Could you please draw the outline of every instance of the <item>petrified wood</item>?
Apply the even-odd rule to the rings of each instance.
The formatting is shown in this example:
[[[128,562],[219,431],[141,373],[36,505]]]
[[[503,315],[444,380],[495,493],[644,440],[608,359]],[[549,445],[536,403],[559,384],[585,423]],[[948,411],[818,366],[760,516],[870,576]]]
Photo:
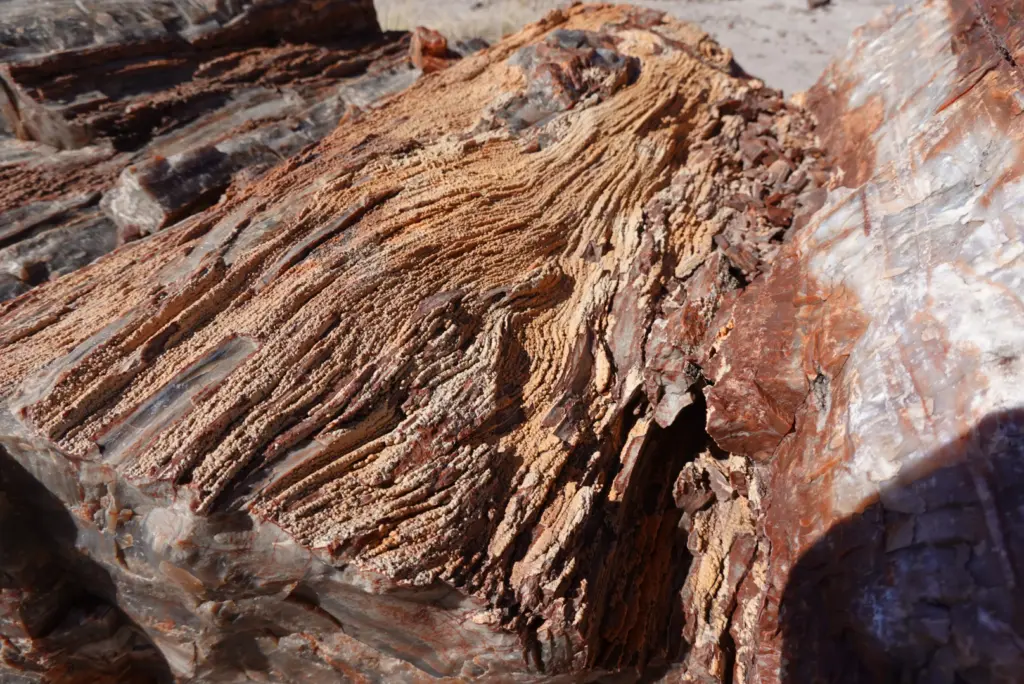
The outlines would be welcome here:
[[[863,29],[807,98],[839,171],[825,205],[810,224],[793,234],[764,279],[755,282],[717,323],[725,333],[703,370],[707,377],[708,432],[722,448],[750,458],[764,475],[756,561],[740,588],[737,614],[754,616],[733,630],[737,651],[734,682],[1020,682],[1024,672],[1024,437],[1022,376],[1024,263],[1021,258],[1022,188],[1024,3],[951,0],[916,4]],[[687,501],[699,500],[701,491],[685,479],[678,486]]]
[[[99,137],[110,137],[121,147],[149,137],[151,130],[172,125],[176,118],[193,118],[209,106],[202,101],[230,98],[233,84],[267,79],[266,83],[287,83],[325,71],[343,74],[359,70],[345,54],[310,47],[266,60],[259,49],[247,54],[239,50],[272,46],[283,40],[307,42],[333,41],[378,32],[371,0],[280,0],[182,3],[169,0],[149,0],[139,3],[116,0],[94,0],[86,4],[48,0],[29,2],[14,0],[4,4],[4,21],[0,27],[0,59],[3,65],[0,107],[7,127],[20,138],[36,140],[64,149],[82,148]],[[242,63],[256,61],[246,70],[237,70]]]
[[[339,681],[424,681],[439,677],[526,681],[663,667],[689,647],[724,645],[737,582],[702,507],[705,480],[734,507],[730,541],[754,525],[753,473],[743,459],[725,460],[704,435],[700,369],[716,313],[778,253],[788,229],[807,220],[827,175],[808,116],[734,67],[730,55],[697,28],[649,11],[597,6],[557,12],[493,47],[427,76],[365,117],[353,111],[333,134],[244,187],[231,185],[216,205],[10,302],[0,310],[0,439],[7,468],[44,484],[70,514],[74,541],[44,555],[74,578],[81,557],[109,576],[99,599],[116,603],[125,634],[145,634],[164,658],[169,676],[196,681]],[[3,656],[12,668],[44,672],[65,656],[49,648],[38,628],[9,638]],[[687,582],[688,602],[678,600],[689,564],[688,535],[705,583]],[[40,593],[30,583],[13,587],[10,596]],[[693,487],[677,479],[689,460]]]
[[[331,132],[345,113],[408,85],[420,73],[408,61],[409,39],[401,34],[380,34],[370,0],[198,2],[99,0],[86,3],[7,0],[0,21],[0,301],[11,298],[37,284],[79,268],[122,243],[156,231],[214,204],[229,185],[250,183],[268,169]]]

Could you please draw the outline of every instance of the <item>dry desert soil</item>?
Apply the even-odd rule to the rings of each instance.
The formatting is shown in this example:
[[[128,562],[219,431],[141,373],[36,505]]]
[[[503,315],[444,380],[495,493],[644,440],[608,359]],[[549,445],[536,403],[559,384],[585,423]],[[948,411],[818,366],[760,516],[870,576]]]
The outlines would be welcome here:
[[[834,0],[823,7],[808,9],[807,0],[642,0],[634,3],[667,12],[683,20],[694,22],[713,35],[723,46],[732,50],[737,61],[745,70],[788,95],[810,88],[833,55],[847,42],[854,29],[872,19],[892,2],[885,0]],[[493,41],[541,17],[551,9],[569,4],[558,0],[375,0],[380,20],[386,29],[405,29],[420,25],[436,29],[453,39],[480,37]]]

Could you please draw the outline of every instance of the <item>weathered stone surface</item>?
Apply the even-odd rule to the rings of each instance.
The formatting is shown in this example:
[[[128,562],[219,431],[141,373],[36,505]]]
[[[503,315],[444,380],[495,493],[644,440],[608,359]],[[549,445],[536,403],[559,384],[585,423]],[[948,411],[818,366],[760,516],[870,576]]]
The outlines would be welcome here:
[[[290,681],[478,679],[493,681],[576,680],[662,668],[690,650],[710,677],[728,668],[729,613],[769,551],[751,531],[759,515],[760,467],[723,454],[705,438],[700,364],[722,332],[716,316],[778,253],[788,229],[815,206],[814,188],[827,178],[808,116],[736,69],[729,55],[697,28],[652,12],[602,6],[572,8],[423,79],[367,116],[352,111],[332,135],[247,185],[231,185],[217,204],[0,308],[0,440],[12,469],[22,468],[60,500],[76,527],[71,557],[85,556],[109,576],[126,629],[143,631],[179,679],[201,681]],[[167,180],[191,161],[167,154],[129,176],[139,187],[180,189]],[[31,633],[10,643],[22,656],[46,649]],[[140,215],[157,217],[173,201],[131,204]]]
[[[116,245],[162,229],[215,203],[230,184],[249,184],[272,167],[328,134],[351,108],[364,108],[384,95],[406,87],[420,72],[408,63],[408,37],[378,32],[370,0],[344,0],[284,2],[180,3],[165,1],[23,2],[4,2],[0,37],[0,302],[90,262]]]
[[[819,214],[790,238],[764,279],[753,284],[721,318],[723,335],[704,370],[707,375],[708,431],[721,447],[765,464],[758,547],[770,549],[765,569],[740,586],[738,610],[757,614],[756,623],[736,632],[735,682],[1019,682],[1024,669],[1024,596],[1019,585],[1024,559],[1021,355],[1024,348],[1020,225],[1024,219],[1020,176],[1023,142],[1020,59],[1024,59],[1024,4],[950,0],[918,3],[865,28],[807,98],[840,171]]]
[[[37,140],[61,149],[80,148],[106,136],[122,147],[134,147],[152,132],[179,118],[191,119],[211,106],[203,101],[231,96],[233,82],[292,82],[300,69],[307,78],[323,70],[352,73],[347,54],[309,48],[281,55],[273,62],[242,51],[246,48],[265,48],[283,40],[308,44],[347,39],[378,31],[371,0],[243,0],[239,2],[201,2],[94,0],[86,4],[50,0],[36,1],[8,0],[4,5],[4,21],[0,28],[0,111],[9,131],[24,139]],[[232,78],[214,79],[228,73]],[[274,62],[287,64],[282,70]]]
[[[171,678],[164,659],[142,630],[117,608],[117,589],[103,570],[86,556],[68,552],[75,547],[76,528],[71,515],[54,495],[5,455],[0,455],[0,586],[0,679],[6,683],[35,682],[142,682],[167,681]]]
[[[0,554],[0,657],[25,682],[72,671],[90,681],[166,678],[201,681],[467,680],[564,681],[643,675],[674,682],[1016,682],[1024,668],[1019,570],[1024,564],[1022,445],[1019,196],[1024,5],[937,0],[909,7],[866,29],[806,99],[837,170],[831,178],[806,114],[735,70],[728,55],[696,29],[653,13],[619,8],[573,8],[423,80],[367,117],[354,109],[330,137],[271,170],[240,135],[139,162],[103,200],[78,184],[8,215],[0,239],[18,241],[70,215],[104,221],[120,211],[141,234],[195,215],[0,308],[0,430],[4,539],[16,540]],[[74,169],[85,179],[122,153],[112,143],[49,155],[21,141],[2,150],[18,169]],[[28,250],[0,291],[34,285],[45,262]],[[425,65],[443,49],[425,32],[400,50]],[[239,183],[233,154],[249,160],[263,178]],[[46,536],[23,533],[34,515],[52,520]],[[224,193],[218,205],[204,209],[206,192]]]

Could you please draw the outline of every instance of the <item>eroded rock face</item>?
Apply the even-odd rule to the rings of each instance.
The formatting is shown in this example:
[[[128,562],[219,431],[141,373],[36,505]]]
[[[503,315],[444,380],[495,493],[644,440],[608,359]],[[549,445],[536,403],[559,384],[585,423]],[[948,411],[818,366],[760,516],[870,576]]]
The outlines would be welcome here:
[[[85,5],[57,1],[6,3],[0,38],[3,79],[0,107],[6,127],[20,138],[36,140],[61,149],[78,149],[106,136],[122,147],[133,146],[176,118],[194,118],[198,111],[210,108],[201,101],[232,95],[223,81],[204,82],[204,77],[228,73],[255,57],[239,50],[267,47],[283,40],[302,42],[336,41],[379,32],[370,0],[245,0],[230,3],[214,2],[181,3],[170,0],[148,0],[142,3],[102,0]],[[254,70],[237,71],[226,83],[254,80],[276,70],[277,82],[288,83],[295,79],[296,61],[305,63],[304,76],[335,67],[347,56],[320,51],[310,60],[307,50],[265,61]],[[283,61],[291,62],[282,70],[275,68]]]
[[[253,672],[273,681],[484,679],[525,681],[637,674],[700,648],[709,674],[726,671],[729,612],[744,575],[732,577],[713,595],[727,558],[759,564],[768,550],[750,533],[760,512],[758,468],[722,454],[705,436],[700,364],[721,333],[715,317],[776,256],[789,229],[814,209],[827,172],[808,116],[736,69],[728,54],[697,28],[646,10],[575,7],[421,80],[365,117],[353,112],[328,138],[247,185],[232,185],[217,205],[11,302],[0,311],[0,442],[11,460],[57,496],[74,519],[75,549],[108,574],[127,628],[144,631],[176,678],[199,681],[243,681]],[[138,187],[181,189],[166,180],[195,161],[167,156],[132,171]],[[710,512],[704,482],[734,523],[727,536]],[[10,643],[24,655],[46,650],[31,634]],[[700,581],[686,578],[692,553],[699,557]],[[140,216],[159,216],[158,205],[137,203]],[[692,492],[676,483],[686,466]]]
[[[400,34],[380,34],[370,0],[202,3],[100,1],[86,4],[6,1],[0,37],[0,300],[6,300],[42,282],[80,268],[120,244],[157,231],[214,204],[232,183],[243,185],[329,133],[351,108],[364,108],[382,96],[404,88],[420,74],[408,61],[408,39]]]

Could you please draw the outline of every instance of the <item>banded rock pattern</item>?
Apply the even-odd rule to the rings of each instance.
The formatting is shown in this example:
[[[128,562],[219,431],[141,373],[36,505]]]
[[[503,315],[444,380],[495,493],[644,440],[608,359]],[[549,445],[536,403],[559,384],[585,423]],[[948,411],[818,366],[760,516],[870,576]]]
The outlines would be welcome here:
[[[73,271],[123,243],[164,228],[215,203],[230,184],[244,185],[333,130],[348,110],[367,107],[383,95],[405,88],[420,73],[408,61],[408,37],[379,32],[370,0],[205,2],[94,0],[86,2],[4,0],[0,36],[0,300],[7,300],[50,278]]]
[[[719,336],[714,314],[775,257],[786,233],[819,205],[826,171],[808,116],[742,73],[706,33],[653,12],[597,5],[556,12],[500,44],[424,78],[368,115],[353,112],[324,142],[291,158],[246,187],[230,187],[218,204],[0,308],[0,440],[11,461],[56,494],[73,517],[78,551],[108,572],[124,614],[153,640],[174,676],[188,680],[243,681],[254,670],[270,680],[494,678],[522,681],[646,669],[672,661],[698,636],[713,672],[725,672],[735,581],[717,582],[730,567],[720,553],[707,556],[688,603],[677,600],[689,567],[688,526],[696,539],[709,530],[675,481],[690,459],[720,473],[704,431],[699,363]],[[759,488],[757,472],[727,476],[746,495]],[[31,636],[14,643],[24,662],[40,645]],[[735,515],[748,526],[758,513],[745,497]]]

